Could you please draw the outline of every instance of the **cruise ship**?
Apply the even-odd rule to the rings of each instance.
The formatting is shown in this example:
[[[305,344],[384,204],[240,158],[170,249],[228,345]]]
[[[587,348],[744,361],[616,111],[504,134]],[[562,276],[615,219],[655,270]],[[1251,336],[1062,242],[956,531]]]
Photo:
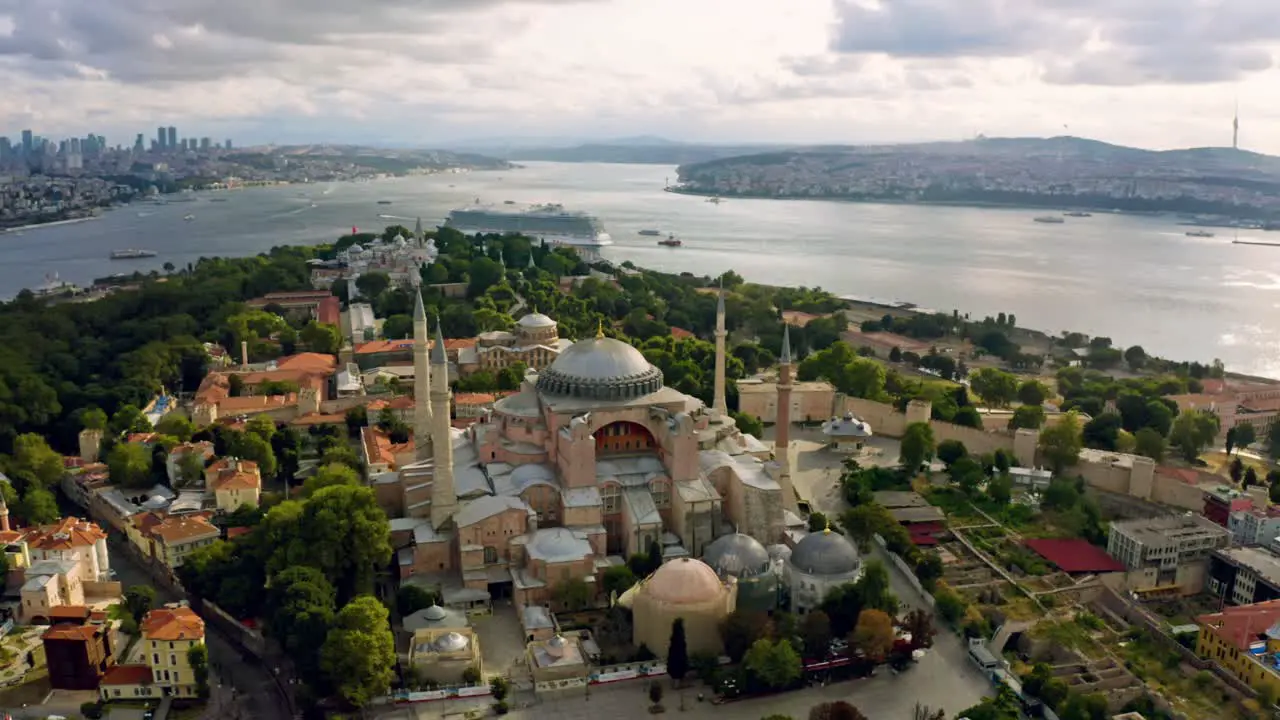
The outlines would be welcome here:
[[[572,212],[557,204],[546,204],[527,206],[505,204],[496,206],[476,205],[451,211],[444,225],[468,234],[483,233],[519,233],[556,245],[595,248],[611,245],[613,241],[597,217],[581,212]]]
[[[110,259],[114,260],[127,259],[136,259],[156,257],[158,255],[155,251],[140,249],[131,249],[115,250],[111,252]]]

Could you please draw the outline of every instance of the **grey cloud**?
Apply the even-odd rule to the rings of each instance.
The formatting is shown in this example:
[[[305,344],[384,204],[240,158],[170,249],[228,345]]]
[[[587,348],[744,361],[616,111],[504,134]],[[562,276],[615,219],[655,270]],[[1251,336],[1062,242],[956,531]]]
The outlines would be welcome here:
[[[1043,79],[1049,83],[1105,85],[1204,83],[1232,80],[1273,66],[1273,59],[1264,45],[1280,42],[1280,19],[1273,0],[1226,0],[1217,3],[1200,0],[886,0],[875,7],[850,0],[835,0],[837,13],[829,50],[844,55],[882,54],[899,58],[1031,58],[1044,66]]]

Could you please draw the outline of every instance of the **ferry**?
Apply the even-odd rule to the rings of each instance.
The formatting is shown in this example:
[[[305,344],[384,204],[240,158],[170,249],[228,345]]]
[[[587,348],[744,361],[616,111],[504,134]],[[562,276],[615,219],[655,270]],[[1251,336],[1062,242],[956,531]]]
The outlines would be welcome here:
[[[379,200],[378,199],[377,204],[382,205],[388,205],[392,204],[392,201],[388,200]]]
[[[644,229],[639,231],[639,235],[644,236],[652,236],[659,237],[663,234],[660,230],[652,229]]]
[[[110,259],[114,260],[129,259],[136,259],[156,257],[158,252],[142,249],[130,249],[113,250],[110,254]]]
[[[1053,224],[1061,224],[1065,222],[1064,218],[1057,216],[1040,216],[1033,218],[1033,221],[1038,223]]]
[[[717,204],[721,204],[724,200],[718,196],[708,198],[706,202]]]
[[[569,211],[561,204],[541,204],[528,206],[503,204],[495,206],[477,204],[453,210],[445,221],[445,226],[470,234],[521,234],[556,245],[584,248],[596,248],[612,245],[613,241],[597,216],[577,211]]]
[[[192,214],[187,214],[189,215],[184,216],[183,220],[186,221],[194,221],[196,217]]]
[[[1084,217],[1092,217],[1092,214],[1088,212],[1078,211],[1072,211],[1063,213],[1064,216],[1069,217],[1075,217],[1079,218]]]
[[[658,241],[658,245],[669,247],[679,247],[683,245],[682,241],[673,235],[670,235],[665,239]]]
[[[41,285],[32,289],[32,293],[37,297],[48,297],[62,295],[68,293],[75,294],[81,292],[80,288],[74,284],[66,281],[61,280],[58,273],[54,273],[45,275],[45,282]]]
[[[1215,237],[1215,233],[1205,230],[1194,230],[1190,231],[1186,231],[1185,235],[1189,237],[1210,238]]]

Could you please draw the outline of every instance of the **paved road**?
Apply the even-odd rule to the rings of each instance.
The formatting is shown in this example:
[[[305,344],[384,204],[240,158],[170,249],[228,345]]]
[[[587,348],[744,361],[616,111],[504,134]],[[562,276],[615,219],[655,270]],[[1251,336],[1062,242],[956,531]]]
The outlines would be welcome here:
[[[208,648],[211,667],[211,684],[221,684],[221,692],[215,689],[215,701],[210,703],[218,712],[219,717],[232,718],[241,717],[267,720],[292,718],[287,701],[280,692],[268,669],[252,655],[243,654],[210,624],[207,624],[206,644]],[[144,568],[118,542],[111,545],[111,566],[119,574],[117,578],[126,589],[133,585],[149,585],[156,589],[158,602],[167,603],[182,599],[153,581]]]

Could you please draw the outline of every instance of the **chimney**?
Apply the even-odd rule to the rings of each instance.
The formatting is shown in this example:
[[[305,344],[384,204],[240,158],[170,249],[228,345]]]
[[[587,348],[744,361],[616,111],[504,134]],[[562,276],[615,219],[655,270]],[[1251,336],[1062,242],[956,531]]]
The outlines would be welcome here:
[[[241,346],[241,351],[242,369],[248,369],[248,345],[247,341],[242,341]]]

